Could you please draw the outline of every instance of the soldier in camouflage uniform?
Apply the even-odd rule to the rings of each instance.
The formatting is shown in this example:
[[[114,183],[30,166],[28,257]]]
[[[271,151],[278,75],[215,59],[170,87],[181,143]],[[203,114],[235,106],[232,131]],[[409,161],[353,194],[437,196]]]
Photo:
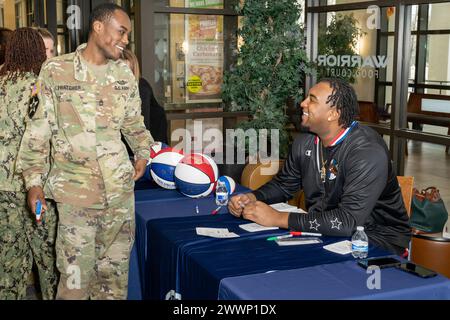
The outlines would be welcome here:
[[[20,145],[24,132],[33,91],[41,65],[46,59],[44,44],[38,32],[29,28],[22,28],[14,31],[6,51],[6,62],[0,73],[0,299],[21,299],[25,297],[27,284],[32,269],[33,257],[38,267],[42,295],[44,299],[54,299],[58,282],[55,251],[56,225],[56,217],[54,207],[47,203],[47,211],[45,215],[44,223],[37,224],[35,216],[28,209],[26,201],[26,192],[22,177],[15,170],[16,161]]]
[[[76,52],[51,59],[43,67],[39,77],[40,83],[39,106],[29,125],[22,141],[19,163],[28,190],[28,201],[32,207],[37,199],[43,200],[44,194],[56,201],[59,216],[58,231],[56,244],[57,264],[61,277],[58,287],[57,299],[125,299],[127,292],[129,256],[134,239],[134,181],[143,175],[149,155],[149,146],[154,141],[144,126],[137,83],[131,71],[124,62],[120,60],[123,48],[128,44],[128,35],[131,30],[130,19],[120,6],[108,3],[99,6],[92,12],[88,43],[78,47]],[[41,179],[44,166],[43,160],[50,154],[52,163],[47,182]],[[121,139],[121,132],[132,149],[136,158],[133,168]]]

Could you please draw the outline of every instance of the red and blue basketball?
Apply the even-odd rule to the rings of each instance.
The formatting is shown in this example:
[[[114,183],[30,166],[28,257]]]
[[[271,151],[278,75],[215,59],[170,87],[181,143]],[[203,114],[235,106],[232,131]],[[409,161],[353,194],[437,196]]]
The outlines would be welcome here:
[[[174,178],[174,174],[176,166],[180,162],[184,155],[182,151],[178,150],[168,147],[157,152],[155,156],[151,161],[150,170],[151,176],[156,183],[160,186],[166,189],[176,189]]]
[[[151,167],[151,162],[158,152],[169,147],[168,145],[162,142],[156,142],[150,146],[150,156],[149,160],[147,164],[146,170],[144,174],[143,179],[152,180],[150,169]]]
[[[220,176],[218,179],[218,181],[220,181],[224,183],[227,189],[229,197],[232,193],[234,193],[236,187],[236,183],[235,183],[234,179],[228,176]]]
[[[189,197],[196,198],[208,196],[213,190],[218,177],[218,168],[213,159],[208,156],[198,153],[192,153],[185,156],[178,164],[175,170],[175,182],[177,187],[181,193]]]

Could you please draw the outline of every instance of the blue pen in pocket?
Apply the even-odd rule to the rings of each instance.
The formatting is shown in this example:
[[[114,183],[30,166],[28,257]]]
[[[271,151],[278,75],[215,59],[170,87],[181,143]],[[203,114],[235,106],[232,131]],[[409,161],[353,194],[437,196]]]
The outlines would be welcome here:
[[[35,213],[36,217],[36,220],[39,224],[41,221],[41,215],[42,209],[42,205],[40,201],[41,200],[37,200],[36,205],[36,209]]]

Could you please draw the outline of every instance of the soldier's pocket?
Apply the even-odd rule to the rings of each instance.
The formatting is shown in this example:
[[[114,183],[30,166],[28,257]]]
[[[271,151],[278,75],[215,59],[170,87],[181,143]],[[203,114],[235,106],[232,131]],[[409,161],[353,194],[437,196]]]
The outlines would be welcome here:
[[[82,121],[80,116],[73,106],[70,102],[60,102],[59,105],[58,116],[57,114],[58,119],[59,127],[66,131],[70,132],[72,134],[78,134],[83,132],[84,123]]]

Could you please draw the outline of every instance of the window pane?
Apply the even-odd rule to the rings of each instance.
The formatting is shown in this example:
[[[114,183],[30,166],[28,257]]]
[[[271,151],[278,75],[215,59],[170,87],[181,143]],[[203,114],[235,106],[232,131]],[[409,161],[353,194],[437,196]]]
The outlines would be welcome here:
[[[56,4],[57,6],[57,24],[59,25],[63,25],[64,23],[65,8],[63,5],[63,0],[57,0]]]
[[[425,82],[429,84],[450,85],[450,35],[428,35],[427,40],[427,46],[425,78]],[[443,94],[450,95],[450,90],[445,90],[440,93]]]
[[[327,0],[327,5],[334,5],[341,4],[354,3],[361,2],[374,1],[372,0]]]
[[[386,73],[386,81],[390,81],[389,82],[393,81],[393,70],[394,50],[394,36],[389,36],[387,40],[387,55],[389,63],[387,64]]]
[[[413,5],[411,9],[411,31],[417,31],[418,25],[419,16],[418,14],[419,6],[417,5]]]
[[[429,5],[429,10],[428,29],[431,30],[446,29],[450,29],[450,21],[449,17],[450,7],[450,3],[438,3]]]
[[[417,79],[418,85],[428,85],[432,87],[418,86],[413,94],[410,94],[407,107],[409,127],[415,130],[448,136],[448,124],[444,121],[450,117],[450,35],[446,34],[434,34],[420,36],[419,60],[418,75],[424,74],[422,78]],[[422,94],[426,94],[434,96],[425,96]],[[414,79],[415,75],[409,77]]]
[[[223,16],[203,15],[163,14],[155,14],[155,93],[166,104],[221,102],[221,88],[223,77],[224,52],[223,43]]]
[[[154,2],[155,6],[175,7],[179,7],[194,8],[223,9],[223,0],[155,0]]]
[[[385,96],[375,95],[376,80],[381,80],[380,75],[386,76],[386,71],[390,72],[387,81],[392,80],[392,53],[388,53],[389,49],[393,51],[393,42],[384,44],[385,52],[377,52],[378,41],[377,36],[378,32],[377,25],[372,17],[373,13],[366,10],[356,10],[352,11],[323,13],[319,14],[318,56],[316,60],[318,71],[318,78],[329,77],[340,77],[350,82],[355,89],[360,106],[360,120],[367,122],[381,124],[379,115],[385,108]],[[395,15],[389,16],[389,21],[394,21]],[[390,37],[383,36],[386,42]],[[383,20],[386,29],[387,21]]]

